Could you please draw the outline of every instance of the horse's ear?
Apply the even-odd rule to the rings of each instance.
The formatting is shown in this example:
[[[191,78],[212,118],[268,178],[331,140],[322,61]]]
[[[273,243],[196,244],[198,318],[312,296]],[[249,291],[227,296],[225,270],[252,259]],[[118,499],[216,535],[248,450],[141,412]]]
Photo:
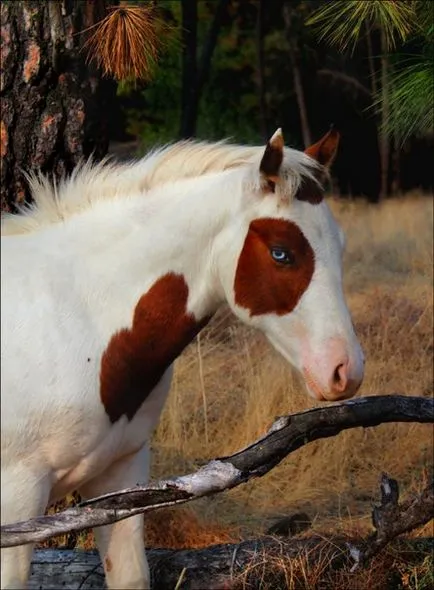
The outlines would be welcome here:
[[[265,149],[260,165],[260,172],[266,180],[270,189],[274,192],[276,182],[278,182],[280,168],[283,160],[284,150],[284,140],[281,128],[278,128],[268,142]]]
[[[340,136],[339,132],[332,128],[317,142],[305,149],[305,153],[315,160],[320,164],[326,168],[330,168],[333,162],[337,152],[339,144]]]

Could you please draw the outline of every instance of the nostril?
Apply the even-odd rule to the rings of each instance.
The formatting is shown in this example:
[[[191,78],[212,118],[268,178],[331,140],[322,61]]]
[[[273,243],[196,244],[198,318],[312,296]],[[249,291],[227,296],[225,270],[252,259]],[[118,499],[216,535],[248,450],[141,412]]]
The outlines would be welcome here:
[[[336,368],[333,375],[333,389],[336,391],[343,392],[347,385],[347,377],[346,364],[341,362]]]

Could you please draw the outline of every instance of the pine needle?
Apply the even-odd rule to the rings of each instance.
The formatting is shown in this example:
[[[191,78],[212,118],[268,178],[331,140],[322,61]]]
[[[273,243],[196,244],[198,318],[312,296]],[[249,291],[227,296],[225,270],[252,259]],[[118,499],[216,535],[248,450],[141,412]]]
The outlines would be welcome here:
[[[111,8],[110,13],[95,26],[95,30],[85,44],[88,54],[87,62],[95,62],[102,71],[104,76],[111,76],[118,80],[136,79],[134,80],[150,80],[158,59],[166,26],[164,22],[157,17],[154,5],[136,6],[124,4],[118,7]]]
[[[353,51],[357,42],[366,23],[379,27],[383,30],[388,48],[394,48],[397,38],[404,42],[416,26],[415,19],[415,8],[413,3],[400,0],[332,0],[322,4],[313,13],[307,21],[307,25],[314,26],[321,40],[326,40],[329,44],[337,46],[342,51],[349,48]]]

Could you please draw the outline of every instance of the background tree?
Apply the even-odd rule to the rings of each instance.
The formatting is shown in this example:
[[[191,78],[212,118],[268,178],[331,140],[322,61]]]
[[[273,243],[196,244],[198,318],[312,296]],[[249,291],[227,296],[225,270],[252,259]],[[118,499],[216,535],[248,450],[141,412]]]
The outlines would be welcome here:
[[[297,30],[300,26],[299,7],[295,7],[293,3],[286,1],[283,6],[283,13],[288,45],[288,51],[292,69],[294,89],[296,95],[299,112],[304,148],[308,147],[312,142],[311,134],[306,105],[305,94],[303,86],[300,64],[300,51],[298,43],[299,35]]]
[[[434,126],[434,34],[434,4],[429,0],[417,0],[414,4],[414,21],[412,31],[402,49],[394,58],[392,62],[392,74],[389,81],[389,101],[390,117],[383,122],[383,130],[391,136],[401,145],[412,136],[427,136],[433,134]],[[377,99],[376,104],[380,104],[381,98],[377,93]]]
[[[197,64],[197,25],[198,15],[197,0],[182,0],[183,47],[182,102],[182,110],[180,132],[180,137],[187,138],[195,135],[197,122],[199,104],[204,85],[207,79],[223,16],[228,4],[229,0],[219,0],[215,4],[215,11],[201,49],[200,59]]]
[[[1,154],[1,208],[11,210],[26,199],[26,185],[23,170],[39,170],[59,175],[72,169],[82,156],[88,156],[94,151],[97,158],[106,152],[109,138],[107,124],[115,89],[111,81],[102,79],[98,69],[85,64],[85,54],[81,51],[88,35],[85,31],[105,15],[106,0],[57,1],[4,1],[1,5]]]
[[[360,0],[337,0],[320,6],[308,20],[308,24],[315,26],[321,38],[343,51],[349,47],[353,49],[365,32],[366,36],[372,87],[376,99],[375,104],[380,114],[379,139],[381,163],[381,195],[386,196],[389,191],[390,142],[393,137],[399,141],[408,136],[414,131],[424,133],[432,131],[433,87],[432,71],[433,65],[432,43],[433,39],[433,3],[424,1],[400,2],[377,0],[366,1]],[[413,59],[413,65],[406,64],[398,75],[392,70],[390,54],[398,42],[402,45],[412,36],[423,36],[424,54]],[[371,30],[379,31],[380,45],[380,76],[375,69],[371,35]],[[402,56],[398,55],[394,62],[403,65]]]
[[[141,152],[153,145],[193,136],[211,140],[230,137],[239,142],[259,143],[278,125],[284,127],[288,144],[300,148],[321,135],[333,122],[343,136],[334,168],[336,190],[342,195],[365,196],[374,202],[391,187],[432,189],[433,182],[430,159],[433,100],[432,67],[433,3],[427,0],[404,2],[381,1],[266,0],[141,0],[121,1],[116,11],[107,11],[106,0],[60,0],[32,2],[26,0],[2,3],[2,118],[1,122],[2,204],[10,208],[26,196],[21,169],[37,169],[57,175],[72,168],[79,158],[94,151],[97,158],[104,154],[109,140],[133,140]],[[86,65],[87,50],[99,58]],[[121,82],[117,84],[109,80],[102,80],[101,72]],[[312,13],[316,27],[305,25]],[[131,154],[131,143],[120,150]],[[131,37],[135,43],[118,42]],[[157,47],[166,45],[160,55]]]
[[[257,75],[258,99],[260,115],[260,123],[261,133],[264,140],[268,140],[269,134],[267,114],[266,88],[265,69],[264,39],[265,31],[265,0],[258,0],[256,27],[257,68]]]

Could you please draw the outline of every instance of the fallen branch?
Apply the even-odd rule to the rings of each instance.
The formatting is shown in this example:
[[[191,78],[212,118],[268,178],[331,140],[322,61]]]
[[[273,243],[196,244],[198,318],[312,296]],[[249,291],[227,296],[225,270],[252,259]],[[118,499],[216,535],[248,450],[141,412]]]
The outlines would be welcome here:
[[[92,499],[53,515],[42,516],[23,522],[1,526],[1,547],[8,547],[42,541],[54,536],[113,523],[137,514],[151,511],[161,507],[183,503],[238,486],[252,478],[264,475],[279,463],[290,453],[311,441],[336,435],[344,430],[359,427],[370,427],[389,422],[413,422],[434,423],[434,400],[430,398],[390,395],[367,397],[315,409],[277,419],[266,435],[246,448],[230,456],[218,458],[209,462],[194,473],[143,486],[122,490]]]
[[[355,562],[352,570],[356,569],[361,564],[365,563],[397,536],[410,531],[430,521],[434,516],[434,482],[425,488],[421,495],[408,499],[400,505],[399,500],[399,487],[397,481],[383,474],[380,481],[381,495],[381,504],[373,509],[372,518],[375,530],[360,547],[348,547]]]
[[[331,573],[344,569],[348,572],[354,572],[362,563],[366,563],[399,535],[424,524],[434,516],[433,485],[429,486],[420,495],[405,502],[400,506],[398,502],[399,495],[397,482],[383,474],[381,481],[382,501],[379,507],[374,508],[373,521],[378,529],[364,541],[340,536],[323,537],[318,535],[282,540],[270,537],[242,542],[238,544],[223,544],[196,550],[192,549],[185,550],[153,549],[147,551],[154,587],[163,590],[179,587],[184,589],[251,588],[259,587],[265,573],[276,578],[286,561],[292,560],[291,571],[297,577],[297,566],[303,571],[319,568],[319,575],[324,578]],[[43,550],[36,552],[32,565],[29,590],[43,588],[49,590],[67,586],[70,590],[88,588],[104,588],[103,569],[97,552]],[[434,551],[434,538],[402,540],[394,546],[396,553],[421,553],[421,560]],[[182,573],[182,584],[176,585]]]
[[[237,545],[220,545],[194,550],[179,550],[151,549],[146,552],[151,571],[152,587],[161,590],[174,590],[183,572],[182,583],[177,587],[183,590],[228,590],[238,588],[267,588],[260,580],[264,564],[272,570],[274,557],[277,562],[279,558],[297,560],[302,555],[310,555],[313,545],[317,543],[317,555],[321,554],[321,562],[328,565],[322,572],[325,579],[328,573],[339,570],[352,561],[346,555],[345,540],[336,538],[323,539],[318,536],[311,539],[295,539],[288,541],[279,541],[275,539],[261,539],[246,541]],[[97,552],[47,549],[35,551],[28,590],[58,590],[63,587],[70,590],[105,589],[103,568]],[[419,562],[434,552],[434,538],[428,538],[401,540],[393,544],[393,553],[410,557],[414,563],[416,554],[420,555]],[[284,588],[287,586],[283,583],[267,587]],[[262,564],[256,568],[252,567],[255,563]],[[300,585],[295,587],[308,587]]]

